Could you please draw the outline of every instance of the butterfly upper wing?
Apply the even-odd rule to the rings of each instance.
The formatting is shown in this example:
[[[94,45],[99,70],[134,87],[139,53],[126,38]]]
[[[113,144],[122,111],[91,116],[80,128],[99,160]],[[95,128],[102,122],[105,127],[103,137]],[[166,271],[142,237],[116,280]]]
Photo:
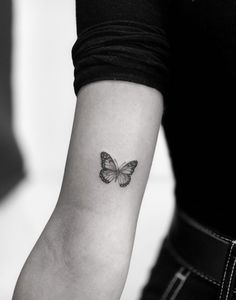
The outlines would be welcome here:
[[[131,161],[123,166],[119,171],[118,180],[120,187],[124,187],[128,185],[129,184],[131,180],[131,176],[133,173],[138,163],[138,161],[136,160],[132,161]]]
[[[117,170],[117,168],[115,164],[113,159],[112,158],[108,153],[103,151],[102,153],[101,151],[101,165],[102,169],[99,174],[99,175],[103,182],[108,183],[109,183],[114,179],[116,178]]]
[[[114,161],[110,155],[106,152],[102,151],[104,152],[101,152],[101,165],[102,169],[108,169],[110,170],[117,171],[117,168]]]
[[[131,161],[126,164],[121,168],[120,167],[120,172],[124,174],[131,175],[132,175],[138,163],[138,161],[136,160],[132,160],[134,161]]]

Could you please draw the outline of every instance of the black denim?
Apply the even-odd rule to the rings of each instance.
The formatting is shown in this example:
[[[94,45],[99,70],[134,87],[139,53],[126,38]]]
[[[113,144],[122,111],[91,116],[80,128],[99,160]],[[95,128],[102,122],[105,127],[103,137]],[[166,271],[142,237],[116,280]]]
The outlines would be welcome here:
[[[199,270],[195,269],[195,266],[189,265],[178,253],[178,252],[168,240],[168,234],[162,244],[162,246],[155,263],[150,272],[148,281],[142,290],[139,300],[217,300],[232,300],[236,299],[236,292],[234,286],[235,266],[235,262],[230,269],[229,258],[235,259],[233,251],[230,251],[226,258],[222,257],[225,266],[221,282],[216,282]],[[229,292],[230,282],[233,286],[232,289],[232,293]],[[229,248],[232,250],[234,246],[234,241],[232,241],[232,246]],[[191,243],[188,248],[191,252]],[[218,264],[216,260],[214,264]],[[229,276],[226,274],[228,270]]]
[[[182,300],[201,300],[205,299],[210,300],[217,299],[218,287],[199,276],[195,274],[182,264],[178,260],[168,247],[168,246],[165,240],[162,246],[161,251],[156,262],[151,271],[149,279],[147,284],[144,288],[140,300],[173,300],[177,299]]]

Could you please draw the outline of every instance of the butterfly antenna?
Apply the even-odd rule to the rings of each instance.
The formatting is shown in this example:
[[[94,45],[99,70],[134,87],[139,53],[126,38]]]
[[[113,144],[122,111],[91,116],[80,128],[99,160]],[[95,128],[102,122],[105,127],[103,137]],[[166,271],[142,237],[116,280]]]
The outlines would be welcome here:
[[[114,159],[115,165],[116,163],[116,167],[118,170],[118,164],[116,160],[117,159]]]

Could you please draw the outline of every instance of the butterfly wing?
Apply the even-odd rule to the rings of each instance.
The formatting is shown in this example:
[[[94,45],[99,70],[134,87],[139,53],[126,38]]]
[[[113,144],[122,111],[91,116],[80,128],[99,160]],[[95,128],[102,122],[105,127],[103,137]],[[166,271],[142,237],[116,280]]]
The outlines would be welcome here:
[[[118,180],[120,187],[124,187],[128,185],[129,184],[131,180],[131,176],[133,173],[138,163],[138,161],[136,160],[132,161],[131,161],[123,166],[119,171]]]
[[[131,180],[131,176],[127,174],[120,173],[118,176],[118,180],[120,187],[124,187],[128,185],[129,184]]]
[[[116,174],[116,172],[112,170],[106,169],[102,169],[99,174],[99,175],[103,182],[108,183],[110,183],[114,178],[115,180]]]
[[[106,152],[102,151],[104,152],[101,152],[101,165],[102,169],[99,174],[99,175],[103,182],[108,183],[109,183],[114,179],[116,178],[117,170],[117,168],[114,161],[110,155]]]
[[[102,151],[104,152],[101,152],[101,165],[102,169],[108,169],[110,170],[117,171],[117,168],[114,161],[110,155],[106,152]]]

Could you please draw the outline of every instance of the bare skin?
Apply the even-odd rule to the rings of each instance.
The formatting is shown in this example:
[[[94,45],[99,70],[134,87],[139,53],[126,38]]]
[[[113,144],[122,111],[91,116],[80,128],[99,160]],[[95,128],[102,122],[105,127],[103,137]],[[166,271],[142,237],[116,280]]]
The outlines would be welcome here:
[[[85,85],[79,91],[74,119],[73,127],[63,181],[57,205],[50,219],[27,260],[17,282],[14,294],[13,300],[71,300],[75,299],[92,300],[119,300],[127,277],[140,207],[147,182],[152,162],[163,110],[163,104],[162,95],[155,89],[144,85],[126,81],[103,80]],[[125,163],[120,166],[115,162],[112,171],[107,171],[111,166],[110,162],[104,167],[103,176],[108,182],[104,182],[99,175],[101,168],[101,151],[106,152],[118,161]],[[138,161],[125,167],[126,162]]]

